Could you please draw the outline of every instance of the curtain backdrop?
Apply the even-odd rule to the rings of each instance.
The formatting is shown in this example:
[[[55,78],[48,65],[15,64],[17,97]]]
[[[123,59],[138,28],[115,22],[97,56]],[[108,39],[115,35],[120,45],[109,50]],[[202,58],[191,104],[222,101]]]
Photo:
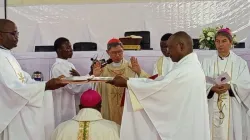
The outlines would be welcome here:
[[[150,2],[155,1],[155,2],[159,1],[157,2],[162,2],[162,0],[8,0],[8,5],[11,6],[29,5],[35,5],[52,4],[75,4],[92,3],[122,3],[126,2],[127,3],[134,2],[138,3],[143,2]],[[176,1],[174,0],[165,0],[165,1],[163,0],[164,2],[169,1]]]
[[[18,47],[13,51],[20,52],[30,52],[34,51],[34,46],[39,45],[52,45],[57,38],[63,36],[69,38],[72,44],[76,42],[85,41],[97,42],[99,51],[105,51],[108,40],[114,37],[123,37],[125,31],[137,31],[146,30],[151,32],[151,47],[155,50],[160,50],[159,41],[162,35],[171,31],[171,33],[182,30],[187,32],[194,38],[198,38],[201,33],[203,28],[208,26],[213,27],[223,25],[230,28],[237,36],[237,41],[244,41],[248,35],[250,30],[250,3],[246,0],[213,0],[209,1],[203,0],[175,0],[174,2],[161,0],[141,1],[138,3],[132,3],[131,0],[124,2],[111,0],[102,2],[98,1],[94,4],[76,4],[77,1],[71,0],[71,4],[58,4],[54,5],[50,4],[45,5],[40,3],[32,4],[27,2],[38,1],[38,0],[8,0],[9,2],[15,4],[22,2],[26,6],[8,6],[8,18],[16,22],[18,28],[20,33]],[[50,1],[59,2],[59,0],[39,0],[45,3]]]

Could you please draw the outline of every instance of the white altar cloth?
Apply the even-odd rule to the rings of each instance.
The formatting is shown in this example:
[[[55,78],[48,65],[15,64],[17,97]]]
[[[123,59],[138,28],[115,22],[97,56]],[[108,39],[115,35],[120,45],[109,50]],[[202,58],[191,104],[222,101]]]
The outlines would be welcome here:
[[[50,69],[53,63],[55,62],[56,54],[55,52],[28,52],[26,53],[14,53],[14,55],[17,59],[21,65],[22,68],[30,74],[31,74],[35,71],[39,71],[43,73],[45,81],[49,79],[49,75]],[[132,56],[133,56],[137,57],[140,64],[143,69],[147,72],[151,74],[152,74],[153,70],[153,66],[156,61],[158,57],[162,55],[161,51],[143,50],[141,51],[125,51],[124,55],[126,59],[128,59]],[[106,52],[89,51],[87,52],[74,52],[73,58],[69,60],[76,66],[76,68],[80,74],[84,75],[88,73],[89,73],[91,63],[90,58],[94,57],[97,53],[99,57],[108,59],[107,58]],[[233,51],[244,59],[248,62],[248,66],[250,66],[250,49],[234,49]],[[195,50],[197,53],[200,60],[203,60],[203,58],[213,56],[211,55],[215,54],[215,50]]]

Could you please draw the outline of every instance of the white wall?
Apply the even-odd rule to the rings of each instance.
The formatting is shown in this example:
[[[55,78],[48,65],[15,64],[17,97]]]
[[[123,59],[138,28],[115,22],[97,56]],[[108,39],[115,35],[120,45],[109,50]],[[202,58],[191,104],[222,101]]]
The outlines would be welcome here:
[[[159,50],[159,40],[162,35],[167,32],[175,32],[181,30],[187,31],[192,37],[197,38],[201,32],[201,28],[208,26],[224,25],[232,29],[233,32],[236,33],[238,40],[241,41],[245,39],[250,29],[249,23],[250,15],[250,5],[248,1],[244,0],[210,1],[199,1],[187,0],[184,2],[158,2],[136,3],[97,4],[73,5],[46,5],[30,6],[8,7],[8,17],[17,23],[20,33],[20,41],[18,47],[14,50],[18,52],[34,51],[34,45],[49,45],[53,44],[54,40],[60,36],[64,36],[70,39],[72,43],[79,41],[90,41],[97,42],[99,50],[105,50],[107,41],[113,37],[122,37],[125,31],[134,30],[149,30],[151,33],[151,47],[155,50]]]
[[[4,18],[4,14],[5,16],[4,11],[4,0],[0,0],[0,18]]]

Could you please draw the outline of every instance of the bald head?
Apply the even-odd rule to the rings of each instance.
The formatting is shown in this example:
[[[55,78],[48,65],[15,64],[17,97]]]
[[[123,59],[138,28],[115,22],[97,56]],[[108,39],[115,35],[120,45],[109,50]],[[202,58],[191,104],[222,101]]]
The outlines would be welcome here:
[[[187,33],[183,31],[178,31],[180,32],[177,32],[170,37],[168,41],[169,51],[171,59],[175,62],[177,62],[187,55],[193,52],[193,43],[192,39]]]
[[[15,25],[16,24],[12,21],[7,19],[0,19],[0,31],[5,31],[6,29],[7,27],[8,29],[9,24]]]
[[[19,32],[18,34],[17,28],[14,22],[10,20],[6,19],[0,19],[0,45],[4,47],[9,50],[16,47],[18,42],[18,38]]]
[[[183,46],[183,49],[186,49],[190,54],[193,50],[193,41],[191,37],[185,32],[184,31],[180,31],[178,32],[177,32],[171,36],[171,39],[176,43],[178,43]]]

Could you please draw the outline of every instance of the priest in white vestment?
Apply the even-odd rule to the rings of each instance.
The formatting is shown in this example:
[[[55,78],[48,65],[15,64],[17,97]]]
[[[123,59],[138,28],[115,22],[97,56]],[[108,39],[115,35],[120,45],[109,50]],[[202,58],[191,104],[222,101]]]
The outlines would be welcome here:
[[[18,38],[18,33],[16,25],[12,21],[4,19],[0,19],[0,65],[1,69],[0,74],[0,87],[1,91],[0,98],[0,109],[1,113],[0,118],[0,140],[45,140],[44,119],[44,114],[43,110],[44,102],[44,95],[49,93],[44,90],[53,90],[65,86],[59,77],[51,80],[47,82],[39,82],[35,81],[31,78],[29,74],[22,70],[19,64],[15,58],[11,53],[11,49],[15,48],[17,46]]]
[[[200,63],[197,56],[193,51],[193,43],[191,37],[186,33],[181,31],[172,35],[167,42],[170,56],[173,62],[177,62],[172,70],[164,77],[159,77],[154,80],[143,78],[129,78],[127,81],[124,77],[117,76],[111,81],[107,82],[116,86],[128,87],[129,93],[127,96],[130,96],[131,100],[125,102],[130,105],[124,108],[124,114],[130,113],[131,110],[135,111],[143,109],[145,112],[143,120],[138,120],[132,122],[123,116],[120,140],[151,140],[157,138],[154,136],[149,136],[151,132],[150,128],[153,124],[159,136],[158,140],[210,140],[209,120],[206,93],[206,80]]]
[[[91,88],[91,84],[68,84],[68,85],[62,88],[53,91],[53,95],[55,116],[55,124],[56,126],[62,122],[66,121],[71,119],[76,115],[78,106],[80,102],[80,93],[82,93],[87,90]],[[51,78],[57,77],[61,75],[63,75],[67,77],[74,76],[80,76],[80,74],[74,69],[76,69],[74,65],[70,62],[67,60],[72,57],[73,53],[72,47],[71,44],[68,39],[61,37],[56,40],[54,44],[55,49],[58,57],[56,58],[56,62],[52,65],[51,72]]]
[[[64,122],[57,127],[53,134],[51,138],[51,140],[119,140],[120,126],[118,125],[114,122],[107,120],[103,119],[100,111],[101,109],[102,100],[100,94],[93,90],[89,89],[82,94],[79,107],[81,109],[77,115],[72,119],[65,122]]]
[[[168,34],[164,34],[161,39],[160,44],[161,50],[163,54],[163,56],[159,57],[154,65],[154,69],[153,74],[154,75],[158,74],[158,76],[165,76],[172,68],[174,64],[174,63],[169,56],[169,53],[167,47],[167,41],[172,34],[170,33],[166,33]]]
[[[209,107],[210,119],[211,134],[212,140],[250,140],[249,127],[250,124],[249,119],[250,111],[249,113],[250,101],[250,77],[247,62],[230,50],[232,45],[232,37],[231,32],[228,28],[219,30],[215,37],[215,44],[217,49],[217,53],[212,57],[205,59],[202,64],[206,76],[214,78],[225,72],[231,77],[231,81],[226,84],[220,85],[214,85],[207,82],[207,95]]]

